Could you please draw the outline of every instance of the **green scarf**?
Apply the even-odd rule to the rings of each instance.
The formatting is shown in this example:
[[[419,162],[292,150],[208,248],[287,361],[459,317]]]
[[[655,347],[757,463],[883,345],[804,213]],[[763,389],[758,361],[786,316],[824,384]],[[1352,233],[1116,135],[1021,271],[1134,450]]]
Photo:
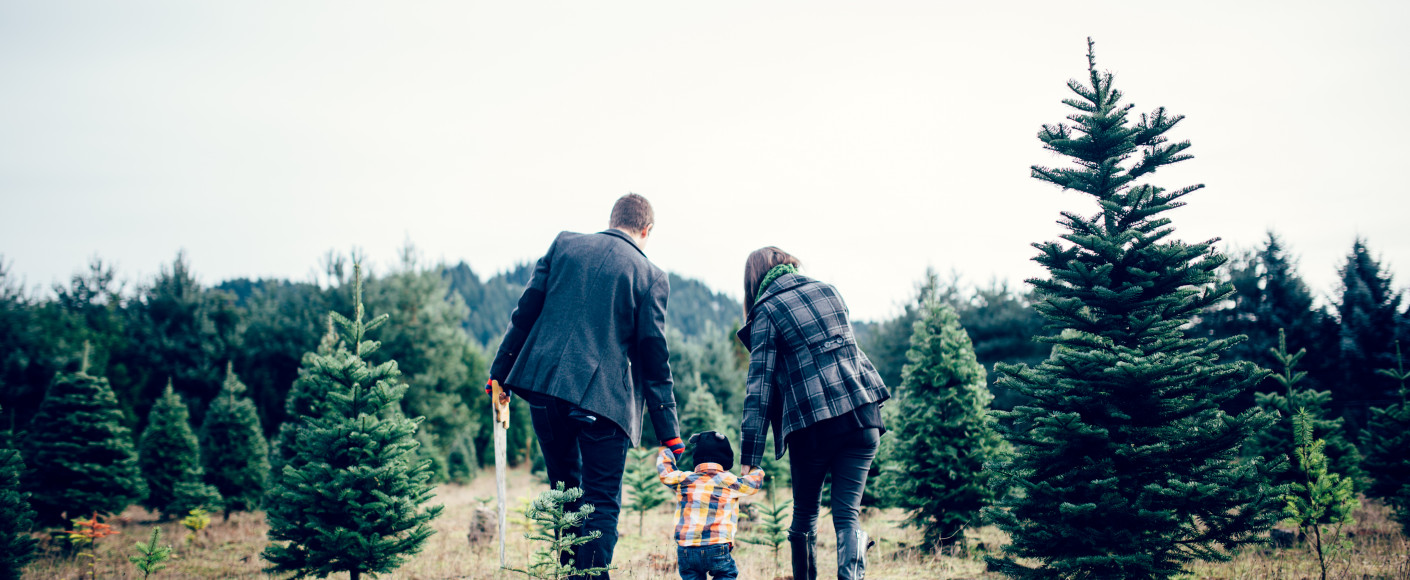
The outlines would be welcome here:
[[[763,279],[758,289],[755,301],[756,305],[763,296],[765,289],[774,281],[785,274],[798,273],[798,268],[790,264],[781,264],[772,268]]]

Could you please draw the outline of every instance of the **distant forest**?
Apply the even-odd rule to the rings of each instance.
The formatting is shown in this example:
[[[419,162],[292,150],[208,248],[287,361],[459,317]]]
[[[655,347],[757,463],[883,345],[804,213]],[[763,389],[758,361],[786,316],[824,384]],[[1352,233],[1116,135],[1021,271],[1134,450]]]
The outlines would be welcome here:
[[[169,382],[183,398],[196,425],[222,384],[228,364],[248,387],[265,432],[272,436],[287,417],[286,398],[305,354],[314,350],[327,330],[329,311],[349,313],[353,257],[328,253],[316,281],[232,279],[205,287],[180,253],[154,277],[129,288],[109,265],[95,258],[84,271],[40,294],[24,288],[0,261],[0,431],[44,428],[28,424],[56,373],[78,369],[88,344],[89,373],[109,378],[129,425],[140,435],[152,405]],[[1185,330],[1210,339],[1247,335],[1230,353],[1270,369],[1280,327],[1285,330],[1289,350],[1308,349],[1302,365],[1312,388],[1331,390],[1333,410],[1355,431],[1366,422],[1369,407],[1389,402],[1398,386],[1374,370],[1395,367],[1395,342],[1410,337],[1410,319],[1390,274],[1358,239],[1343,264],[1334,303],[1319,307],[1295,269],[1295,260],[1272,233],[1261,247],[1235,253],[1222,275],[1237,291]],[[373,362],[396,360],[411,387],[403,404],[406,414],[427,417],[420,438],[445,478],[468,478],[483,463],[489,434],[482,389],[491,355],[533,266],[527,263],[484,278],[464,262],[450,266],[421,264],[413,248],[406,248],[398,265],[367,278],[366,302],[369,315],[389,314],[392,319],[372,336],[384,344]],[[1022,402],[994,373],[995,362],[1038,364],[1048,357],[1049,345],[1034,338],[1047,333],[1030,291],[995,282],[979,288],[929,276],[910,290],[910,303],[898,317],[881,321],[853,321],[860,343],[889,385],[899,387],[922,292],[938,296],[956,311],[988,376],[996,408],[1008,409]],[[731,335],[741,321],[741,304],[698,281],[672,274],[667,332],[679,406],[685,409],[695,389],[709,390],[728,417],[738,417],[747,358]],[[535,453],[527,421],[516,420],[511,435],[517,443],[510,457],[517,464]],[[1253,392],[1234,398],[1234,411],[1253,405]],[[1258,390],[1275,390],[1269,379]]]

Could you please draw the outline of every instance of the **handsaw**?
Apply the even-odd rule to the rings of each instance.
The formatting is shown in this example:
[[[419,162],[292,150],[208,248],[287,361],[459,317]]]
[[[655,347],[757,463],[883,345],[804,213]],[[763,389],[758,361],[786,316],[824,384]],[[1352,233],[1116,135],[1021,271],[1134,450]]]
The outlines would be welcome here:
[[[506,552],[505,548],[507,532],[507,494],[506,489],[507,467],[507,431],[509,424],[509,399],[503,396],[505,391],[497,381],[491,381],[492,389],[491,398],[494,422],[493,431],[496,486],[498,502],[498,525],[499,557],[501,569],[507,567]]]

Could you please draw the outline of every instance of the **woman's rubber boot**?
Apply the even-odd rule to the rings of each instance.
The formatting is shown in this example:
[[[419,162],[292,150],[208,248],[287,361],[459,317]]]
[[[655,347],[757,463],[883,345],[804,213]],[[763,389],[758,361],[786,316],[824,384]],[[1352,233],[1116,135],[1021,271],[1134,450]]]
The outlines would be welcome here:
[[[865,553],[868,542],[868,534],[859,528],[838,530],[837,546],[838,554],[838,580],[863,580],[865,576],[866,562]]]
[[[791,545],[793,576],[794,580],[816,580],[817,576],[815,547],[816,537],[816,532],[805,534],[789,531],[788,536]]]

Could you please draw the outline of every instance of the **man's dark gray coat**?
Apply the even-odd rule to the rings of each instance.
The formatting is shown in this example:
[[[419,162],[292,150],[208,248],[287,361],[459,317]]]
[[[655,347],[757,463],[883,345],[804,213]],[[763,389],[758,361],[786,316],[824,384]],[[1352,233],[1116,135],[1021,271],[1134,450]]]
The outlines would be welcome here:
[[[561,232],[545,255],[537,263],[530,280],[511,317],[511,321],[491,368],[490,377],[515,390],[525,390],[558,398],[615,423],[625,431],[634,445],[639,444],[643,407],[649,412],[656,433],[662,441],[678,436],[678,424],[664,331],[669,286],[665,272],[650,262],[638,246],[622,231],[610,230],[595,234]]]

